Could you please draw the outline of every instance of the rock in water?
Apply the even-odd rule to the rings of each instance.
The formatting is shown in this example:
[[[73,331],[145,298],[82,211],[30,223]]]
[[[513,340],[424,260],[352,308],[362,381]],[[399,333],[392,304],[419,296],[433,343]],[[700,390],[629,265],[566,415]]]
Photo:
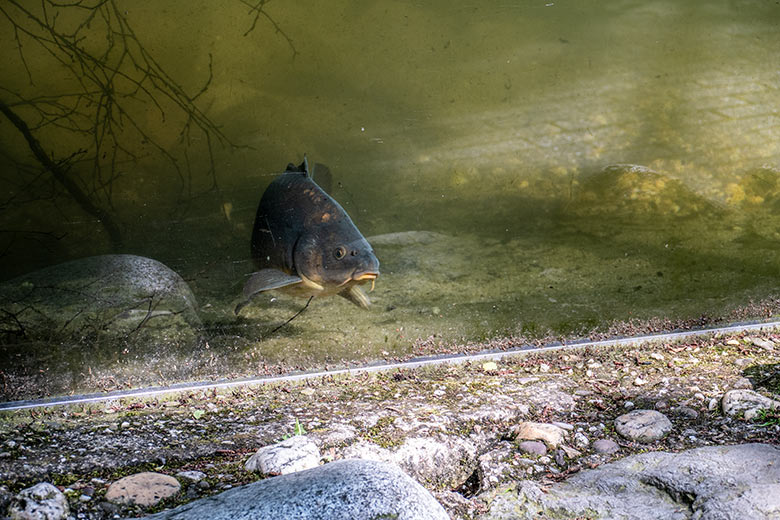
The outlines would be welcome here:
[[[354,459],[337,461],[312,469],[267,479],[229,490],[220,494],[145,518],[173,520],[259,520],[266,519],[287,520],[355,520],[378,519],[413,520],[448,520],[449,516],[429,492],[394,465],[380,462]]]
[[[251,275],[243,290],[245,300],[236,307],[236,314],[258,293],[270,290],[279,290],[297,296],[325,296],[337,294],[364,308],[370,306],[370,301],[358,285],[371,281],[372,286],[379,274],[379,263],[371,247],[341,206],[315,183],[309,173],[307,158],[298,168],[292,164],[266,188],[256,214],[251,244],[251,255],[259,270]]]
[[[610,217],[628,220],[637,219],[640,223],[655,218],[686,218],[702,216],[712,219],[722,215],[725,209],[693,191],[680,181],[641,165],[617,164],[608,167],[583,181],[582,186],[571,207],[575,214],[581,217]]]
[[[55,343],[74,339],[80,344],[90,341],[118,342],[132,333],[134,340],[144,341],[144,334],[154,336],[147,340],[159,346],[162,337],[171,342],[187,343],[196,341],[195,330],[202,325],[196,311],[197,303],[188,285],[177,273],[156,260],[133,255],[102,255],[75,260],[45,268],[13,279],[0,284],[0,308],[4,317],[0,319],[5,336],[10,336],[17,330],[27,339],[47,341]]]

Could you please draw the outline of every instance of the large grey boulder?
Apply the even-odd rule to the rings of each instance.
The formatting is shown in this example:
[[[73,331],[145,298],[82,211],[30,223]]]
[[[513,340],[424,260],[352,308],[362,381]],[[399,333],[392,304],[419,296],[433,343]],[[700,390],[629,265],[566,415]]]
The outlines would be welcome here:
[[[0,340],[15,376],[33,391],[58,392],[73,390],[69,385],[87,376],[122,379],[116,372],[116,366],[142,365],[131,369],[142,380],[159,373],[186,369],[183,362],[170,356],[171,352],[189,353],[201,346],[200,330],[202,325],[196,311],[197,303],[188,285],[177,273],[158,261],[134,255],[103,255],[76,260],[52,266],[0,283]],[[32,377],[40,371],[48,371],[47,381],[53,386],[47,389]],[[162,366],[161,357],[169,361],[170,367]]]
[[[541,517],[572,518],[580,517],[631,520],[731,520],[744,519],[759,520],[780,518],[780,447],[766,444],[745,444],[733,446],[705,447],[678,453],[654,452],[635,455],[593,470],[584,471],[559,484],[543,487],[531,481],[518,482],[514,493],[502,487],[490,497],[489,511],[481,519],[537,519]]]
[[[197,303],[188,285],[177,273],[156,260],[133,255],[102,255],[70,261],[26,274],[0,284],[0,300],[5,315],[6,331],[22,330],[27,338],[43,339],[81,336],[87,339],[103,335],[124,335],[149,327],[160,329],[201,326],[196,311]]]
[[[217,495],[147,517],[151,519],[190,520],[262,520],[266,519],[327,520],[376,520],[383,519],[406,520],[448,520],[448,516],[440,504],[420,485],[394,465],[376,461],[354,459],[333,462],[316,468],[271,478],[229,490]]]

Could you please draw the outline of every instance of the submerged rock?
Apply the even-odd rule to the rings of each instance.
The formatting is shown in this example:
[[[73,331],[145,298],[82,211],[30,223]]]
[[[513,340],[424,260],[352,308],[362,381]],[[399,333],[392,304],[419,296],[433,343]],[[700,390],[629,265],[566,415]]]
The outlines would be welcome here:
[[[692,517],[701,520],[777,518],[780,513],[780,448],[765,444],[746,444],[735,446],[699,448],[680,453],[655,452],[636,455],[577,474],[562,483],[543,486],[531,481],[520,481],[515,489],[502,487],[488,497],[489,511],[479,518],[486,520],[511,519],[536,519],[544,517],[569,518],[619,518],[629,520],[681,520]]]
[[[132,255],[103,255],[76,260],[52,266],[0,283],[0,344],[8,345],[6,355],[15,356],[13,367],[23,373],[26,365],[62,374],[72,372],[80,377],[87,371],[99,371],[106,364],[113,364],[120,359],[148,359],[175,348],[187,353],[200,344],[201,322],[196,312],[197,302],[187,283],[175,272],[156,260]]]
[[[729,203],[736,205],[743,209],[761,209],[776,214],[780,214],[780,169],[769,167],[764,167],[746,172],[739,183],[729,184],[726,188]]]
[[[267,479],[232,489],[217,495],[148,517],[149,519],[214,520],[234,520],[240,518],[265,518],[311,520],[329,519],[350,520],[378,519],[417,520],[448,520],[448,516],[442,507],[429,492],[394,465],[380,462],[353,459],[334,462],[312,469]]]
[[[723,211],[716,204],[693,191],[680,181],[641,165],[625,164],[610,165],[585,180],[571,207],[575,214],[582,217],[597,216],[620,216],[624,218],[671,217],[687,217],[712,215]]]

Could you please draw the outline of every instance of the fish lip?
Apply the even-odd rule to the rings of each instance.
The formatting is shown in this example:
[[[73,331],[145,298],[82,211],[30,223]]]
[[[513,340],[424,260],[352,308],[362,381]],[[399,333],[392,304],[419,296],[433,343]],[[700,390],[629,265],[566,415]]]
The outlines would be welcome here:
[[[339,287],[343,286],[351,282],[355,281],[355,282],[372,280],[372,281],[377,279],[379,275],[379,271],[366,271],[358,274],[354,273],[351,277],[347,279],[339,285]]]

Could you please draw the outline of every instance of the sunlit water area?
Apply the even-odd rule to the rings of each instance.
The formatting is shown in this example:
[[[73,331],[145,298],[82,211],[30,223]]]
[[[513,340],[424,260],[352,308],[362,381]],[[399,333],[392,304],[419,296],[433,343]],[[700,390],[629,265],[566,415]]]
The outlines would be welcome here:
[[[0,10],[0,149],[2,209],[0,228],[0,373],[3,400],[198,380],[273,374],[563,338],[617,334],[772,317],[777,315],[780,233],[780,5],[773,1],[662,1],[372,2],[183,1],[144,5],[122,1],[46,2],[6,2]],[[237,314],[243,286],[255,269],[249,249],[257,206],[266,188],[290,163],[301,164],[305,153],[314,168],[313,179],[338,201],[373,247],[381,266],[368,310],[337,296],[316,299],[287,325],[308,300],[272,291],[261,293]],[[82,260],[111,253],[136,256]]]

